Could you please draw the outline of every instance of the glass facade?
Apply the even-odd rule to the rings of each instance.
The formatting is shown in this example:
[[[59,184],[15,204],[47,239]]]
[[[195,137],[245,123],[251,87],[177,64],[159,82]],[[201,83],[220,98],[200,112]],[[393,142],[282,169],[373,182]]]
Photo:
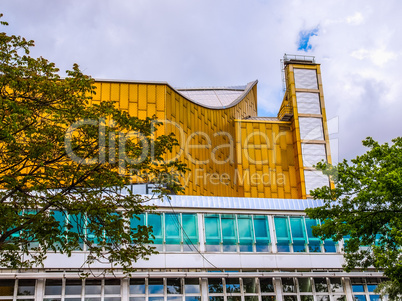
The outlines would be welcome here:
[[[106,279],[84,279],[86,280],[78,279],[46,279],[44,287],[44,301],[79,301],[83,300],[94,301],[121,301],[121,279],[108,278]]]
[[[173,301],[199,301],[203,300],[214,301],[218,300],[225,301],[235,300],[242,301],[280,301],[279,294],[283,300],[304,301],[346,301],[347,291],[344,278],[338,277],[249,277],[242,275],[237,277],[233,274],[229,277],[220,277],[196,278],[134,278],[122,280],[118,278],[111,278],[101,279],[95,278],[83,279],[43,279],[40,285],[33,279],[0,279],[0,300],[40,300],[37,296],[42,296],[45,301]],[[349,291],[354,300],[369,301],[380,300],[380,295],[374,292],[381,278],[349,278],[350,287]]]
[[[275,252],[271,246],[276,245],[276,252],[310,253],[334,253],[339,252],[338,243],[331,240],[322,240],[314,236],[312,227],[320,225],[320,221],[302,216],[264,215],[246,214],[189,213],[180,212],[160,212],[156,213],[146,213],[135,216],[130,220],[130,226],[133,232],[144,226],[152,228],[152,239],[154,247],[160,252],[199,252],[202,243],[206,252]],[[74,215],[59,211],[51,211],[54,217],[66,231],[66,239],[71,235],[79,235],[96,244],[96,237],[87,227],[88,222],[82,214]],[[86,251],[86,247],[83,239],[79,239],[78,250]],[[203,238],[201,242],[199,227],[203,227]],[[270,218],[272,222],[273,228],[270,229]]]
[[[346,301],[346,293],[343,282],[342,278],[313,277],[312,277],[291,277],[287,278],[281,278],[283,295],[283,300],[306,301]]]
[[[184,301],[201,301],[201,292],[200,279],[196,278],[150,278],[144,279],[130,279],[129,286],[129,300],[132,301]]]
[[[267,216],[257,215],[225,214],[204,214],[205,243],[207,252],[268,252],[270,248],[270,239],[268,221]]]
[[[266,300],[270,300],[274,301],[276,297],[272,278],[208,278],[208,301],[215,301],[219,300],[224,301],[231,301],[235,300],[242,301],[251,301]]]
[[[301,216],[274,216],[274,220],[277,248],[278,252],[302,252],[317,253],[321,252],[332,253],[337,253],[337,243],[329,239],[323,241],[313,235],[313,231],[312,227],[320,224],[320,220],[311,219]]]
[[[376,301],[381,300],[381,297],[375,290],[380,282],[381,282],[381,278],[352,278],[351,281],[351,285],[352,289],[353,299],[357,301]]]
[[[193,252],[199,249],[198,216],[194,213],[146,213],[132,218],[130,222],[131,228],[135,231],[140,226],[145,226],[152,227],[152,230],[154,245],[159,251],[186,252]]]

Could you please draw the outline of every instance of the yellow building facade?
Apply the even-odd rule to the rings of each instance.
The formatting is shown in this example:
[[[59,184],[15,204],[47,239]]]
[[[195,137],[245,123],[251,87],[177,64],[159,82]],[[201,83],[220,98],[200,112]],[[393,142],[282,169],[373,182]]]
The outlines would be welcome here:
[[[180,144],[166,159],[178,159],[187,164],[189,171],[182,179],[185,195],[298,199],[308,197],[309,190],[319,186],[328,185],[328,178],[314,170],[313,166],[318,158],[331,162],[329,142],[321,77],[320,65],[308,60],[284,59],[284,70],[286,89],[282,105],[276,117],[257,117],[257,81],[251,82],[243,86],[204,88],[175,88],[164,82],[129,82],[96,80],[97,93],[93,99],[94,104],[104,99],[116,101],[120,109],[127,111],[130,115],[143,118],[155,116],[164,123],[159,130],[167,134],[174,133]]]

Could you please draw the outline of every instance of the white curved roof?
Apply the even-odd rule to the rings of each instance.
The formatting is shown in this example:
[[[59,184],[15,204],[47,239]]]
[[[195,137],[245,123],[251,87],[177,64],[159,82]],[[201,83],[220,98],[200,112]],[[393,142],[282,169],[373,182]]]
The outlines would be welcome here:
[[[206,107],[213,108],[224,108],[231,107],[244,98],[244,97],[257,82],[255,81],[243,86],[214,87],[196,88],[175,88],[175,90],[188,99],[196,103]]]

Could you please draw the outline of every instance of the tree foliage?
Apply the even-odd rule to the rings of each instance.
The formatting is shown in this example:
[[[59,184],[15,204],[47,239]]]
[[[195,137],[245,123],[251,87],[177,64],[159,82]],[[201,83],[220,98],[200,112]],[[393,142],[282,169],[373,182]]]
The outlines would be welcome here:
[[[334,188],[324,187],[312,191],[311,195],[316,199],[321,199],[325,202],[322,207],[307,209],[306,211],[309,217],[325,220],[323,225],[314,229],[314,233],[322,237],[337,240],[344,238],[346,243],[344,247],[346,263],[344,268],[348,271],[358,268],[366,269],[371,266],[382,271],[391,280],[383,286],[392,299],[396,299],[402,292],[402,141],[402,137],[394,138],[392,146],[386,143],[381,145],[369,137],[362,144],[370,149],[365,154],[357,157],[349,162],[345,160],[336,166],[332,166],[322,162],[315,167],[331,177],[335,184]]]
[[[143,226],[132,229],[127,221],[145,211],[153,209],[143,197],[134,194],[126,188],[133,180],[155,184],[160,188],[153,197],[161,197],[167,192],[161,185],[168,186],[170,191],[180,191],[178,176],[187,169],[178,161],[164,162],[164,156],[177,142],[173,135],[157,135],[155,131],[159,124],[152,118],[141,120],[118,109],[113,101],[103,101],[97,104],[90,103],[95,91],[93,79],[83,74],[76,64],[63,80],[55,64],[43,58],[32,58],[29,54],[34,43],[22,37],[2,32],[0,36],[0,261],[2,266],[15,269],[41,266],[49,252],[57,252],[71,255],[72,251],[85,247],[89,254],[83,266],[87,267],[96,261],[104,260],[112,267],[119,265],[127,272],[132,271],[132,263],[153,253],[154,249],[149,245],[152,241],[152,228]]]

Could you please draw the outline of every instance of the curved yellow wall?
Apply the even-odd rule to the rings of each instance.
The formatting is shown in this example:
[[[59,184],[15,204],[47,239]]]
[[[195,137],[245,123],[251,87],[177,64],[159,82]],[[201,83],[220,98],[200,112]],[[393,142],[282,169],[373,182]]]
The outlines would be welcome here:
[[[235,142],[235,125],[234,120],[240,118],[257,115],[257,95],[256,86],[254,86],[241,102],[230,108],[224,109],[210,109],[191,102],[169,87],[167,88],[166,97],[166,119],[170,120],[179,125],[178,128],[172,125],[166,128],[166,132],[174,132],[177,137],[183,137],[184,146],[180,160],[186,163],[190,170],[184,179],[185,189],[185,194],[192,195],[217,196],[243,196],[243,190],[234,183],[236,163]],[[180,132],[179,128],[184,131]]]

